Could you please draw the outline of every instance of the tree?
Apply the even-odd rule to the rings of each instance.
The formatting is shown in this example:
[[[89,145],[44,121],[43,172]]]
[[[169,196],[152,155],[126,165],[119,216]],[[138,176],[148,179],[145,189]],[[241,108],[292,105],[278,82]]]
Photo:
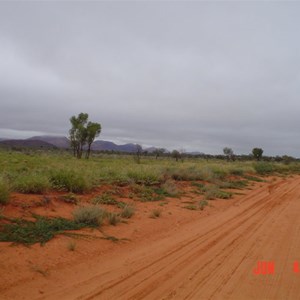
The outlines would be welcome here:
[[[232,149],[228,147],[224,147],[226,148],[223,148],[223,152],[225,156],[226,156],[228,161],[233,160],[234,160],[234,153]]]
[[[71,116],[70,121],[72,126],[70,130],[69,129],[71,147],[73,148],[73,155],[79,159],[82,157],[83,148],[88,142],[88,148],[87,159],[90,154],[90,149],[91,145],[95,138],[95,137],[99,135],[101,131],[101,125],[97,123],[88,122],[88,113],[81,113],[77,116]]]
[[[175,158],[176,161],[179,161],[177,160],[181,158],[181,153],[177,150],[173,150],[171,154],[172,157]]]
[[[142,146],[138,144],[136,144],[136,150],[135,152],[134,159],[136,162],[136,163],[140,164],[140,161],[143,150]]]
[[[166,149],[162,148],[156,148],[153,153],[154,153],[157,160],[159,156],[163,155],[166,151]]]
[[[253,148],[252,153],[254,157],[257,161],[261,160],[263,152],[263,149],[259,148]]]
[[[86,130],[87,130],[87,142],[88,148],[86,154],[86,158],[88,159],[90,155],[91,147],[92,143],[94,142],[95,138],[99,136],[101,132],[101,125],[98,123],[88,122]]]

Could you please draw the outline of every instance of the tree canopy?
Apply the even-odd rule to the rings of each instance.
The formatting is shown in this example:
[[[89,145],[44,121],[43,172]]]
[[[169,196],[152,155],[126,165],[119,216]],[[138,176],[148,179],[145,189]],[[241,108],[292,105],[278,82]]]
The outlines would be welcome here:
[[[83,149],[86,144],[87,146],[86,158],[89,158],[90,154],[91,146],[97,136],[99,136],[101,132],[101,124],[88,121],[88,113],[80,113],[77,117],[73,116],[70,118],[71,128],[69,131],[71,147],[73,148],[74,157],[75,155],[79,159],[82,157]]]

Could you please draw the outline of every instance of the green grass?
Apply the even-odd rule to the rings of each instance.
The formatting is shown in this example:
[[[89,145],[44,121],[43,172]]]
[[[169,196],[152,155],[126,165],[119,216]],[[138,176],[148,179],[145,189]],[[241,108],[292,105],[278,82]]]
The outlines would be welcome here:
[[[6,181],[0,179],[0,204],[7,204],[9,201],[10,193],[10,189]]]
[[[35,216],[36,221],[28,221],[20,219],[11,219],[10,222],[12,223],[4,224],[0,225],[0,241],[4,242],[8,242],[19,243],[30,245],[31,244],[38,243],[43,244],[52,239],[55,235],[60,234],[67,230],[75,230],[88,226],[83,223],[78,223],[73,220],[69,220],[64,218],[48,218],[39,216]]]
[[[14,190],[22,193],[41,194],[47,192],[51,187],[48,177],[42,174],[36,173],[32,173],[27,176],[21,176],[17,177],[13,184]]]
[[[247,161],[243,162],[228,162],[215,159],[207,160],[199,158],[188,158],[179,163],[172,159],[163,157],[157,160],[150,157],[143,157],[140,164],[134,163],[130,155],[126,156],[98,154],[94,154],[89,160],[78,160],[66,151],[48,152],[37,152],[29,151],[23,152],[0,150],[0,178],[6,181],[13,191],[19,191],[23,193],[43,193],[49,189],[60,190],[75,193],[85,193],[102,184],[112,184],[116,186],[127,186],[133,184],[154,189],[161,189],[158,193],[169,195],[176,194],[176,184],[171,180],[180,181],[203,181],[207,183],[214,183],[218,181],[227,181],[229,176],[240,176],[248,180],[246,176],[266,175],[280,173],[300,173],[300,164],[296,162],[288,164],[273,162],[272,163]],[[153,201],[156,193],[151,194],[148,189],[142,196],[142,200]]]

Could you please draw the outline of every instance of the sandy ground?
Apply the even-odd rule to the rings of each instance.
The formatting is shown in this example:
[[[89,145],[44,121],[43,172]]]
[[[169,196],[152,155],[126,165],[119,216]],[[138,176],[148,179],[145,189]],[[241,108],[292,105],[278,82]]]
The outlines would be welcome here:
[[[295,176],[262,183],[256,183],[251,190],[240,190],[245,195],[238,195],[230,200],[214,200],[202,211],[192,211],[183,208],[184,203],[192,198],[169,199],[168,203],[161,207],[163,215],[157,219],[149,218],[149,212],[159,204],[139,203],[137,209],[137,213],[128,223],[115,226],[104,226],[101,233],[87,232],[96,235],[111,235],[129,240],[121,240],[116,243],[101,239],[76,239],[76,250],[71,252],[67,248],[70,238],[63,236],[57,237],[44,246],[36,245],[30,247],[20,246],[12,246],[8,243],[0,243],[0,299],[300,299],[300,273],[297,268],[297,261],[300,269],[300,176]],[[254,270],[258,262],[270,262],[274,267],[274,271],[269,274],[255,274]],[[70,213],[70,207],[66,205],[65,214]],[[51,212],[55,211],[52,206]]]

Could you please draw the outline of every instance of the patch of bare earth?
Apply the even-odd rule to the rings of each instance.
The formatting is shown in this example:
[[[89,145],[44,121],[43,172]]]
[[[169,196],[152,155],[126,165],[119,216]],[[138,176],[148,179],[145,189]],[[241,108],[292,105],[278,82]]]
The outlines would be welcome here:
[[[37,244],[29,247],[19,245],[13,246],[8,243],[0,243],[0,291],[1,299],[299,299],[300,291],[300,273],[293,272],[293,263],[300,260],[300,220],[299,216],[300,204],[300,176],[264,183],[257,183],[250,189],[244,189],[240,191],[243,195],[237,195],[231,200],[211,200],[204,210],[189,210],[182,207],[188,204],[196,202],[203,197],[192,193],[187,186],[182,186],[188,192],[180,198],[171,198],[156,202],[134,202],[136,206],[136,214],[125,223],[120,223],[116,226],[105,225],[99,230],[84,229],[80,231],[86,237],[78,239],[61,235],[55,238],[43,246]],[[29,196],[24,203],[24,195],[15,194],[11,204],[4,209],[3,213],[12,216],[23,216],[33,211],[45,215],[70,217],[74,206],[62,202],[58,199],[59,195],[46,195],[50,200],[47,206],[33,205],[45,196]],[[274,262],[275,268],[274,273],[269,275],[256,275],[252,272],[258,261]],[[160,209],[162,213],[160,217],[155,219],[149,217],[153,209]],[[69,249],[70,242],[77,243],[73,252]],[[110,236],[118,238],[117,242],[105,239]],[[120,199],[131,203],[133,199]],[[33,202],[31,208],[25,205]]]

